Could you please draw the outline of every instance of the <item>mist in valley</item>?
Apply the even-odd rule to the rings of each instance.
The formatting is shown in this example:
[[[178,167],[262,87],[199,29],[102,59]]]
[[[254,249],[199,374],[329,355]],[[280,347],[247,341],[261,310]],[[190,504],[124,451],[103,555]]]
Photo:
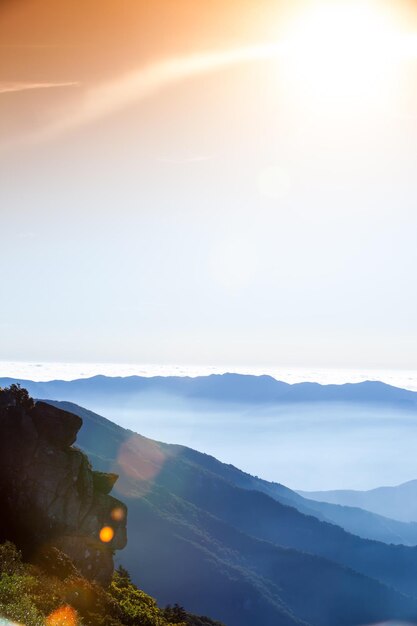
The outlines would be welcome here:
[[[369,489],[377,486],[398,484],[417,477],[415,454],[417,443],[417,414],[411,409],[377,405],[334,402],[261,405],[244,405],[185,399],[161,394],[140,394],[136,397],[102,401],[90,399],[88,408],[116,422],[124,427],[156,440],[183,445],[199,450],[265,479],[281,483],[294,489],[312,490],[335,489]]]

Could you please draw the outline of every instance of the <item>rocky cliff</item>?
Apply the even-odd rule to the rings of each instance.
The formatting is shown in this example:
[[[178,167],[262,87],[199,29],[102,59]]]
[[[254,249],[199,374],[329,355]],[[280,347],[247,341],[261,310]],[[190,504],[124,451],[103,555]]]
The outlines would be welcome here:
[[[33,558],[52,546],[65,552],[84,576],[105,584],[110,580],[113,570],[113,552],[126,546],[126,508],[123,503],[109,495],[117,476],[93,471],[87,457],[73,446],[83,421],[79,417],[41,402],[34,403],[23,389],[0,390],[0,541],[9,539],[15,542],[27,558]]]

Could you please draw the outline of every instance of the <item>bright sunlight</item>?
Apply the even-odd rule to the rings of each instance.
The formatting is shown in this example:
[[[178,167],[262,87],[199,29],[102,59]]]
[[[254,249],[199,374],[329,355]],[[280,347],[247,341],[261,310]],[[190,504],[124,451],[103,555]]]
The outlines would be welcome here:
[[[294,18],[290,24],[284,44],[287,63],[286,72],[289,81],[305,96],[309,98],[309,103],[330,109],[338,101],[339,106],[352,106],[356,101],[362,106],[389,102],[400,80],[399,63],[417,57],[417,35],[406,31],[400,14],[389,11],[380,3],[362,1],[342,2],[334,1],[311,3]]]

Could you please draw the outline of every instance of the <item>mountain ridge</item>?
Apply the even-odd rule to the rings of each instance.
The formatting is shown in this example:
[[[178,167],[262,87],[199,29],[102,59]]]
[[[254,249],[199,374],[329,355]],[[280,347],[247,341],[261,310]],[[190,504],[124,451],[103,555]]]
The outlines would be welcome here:
[[[337,490],[309,492],[310,491],[297,491],[297,493],[312,501],[316,501],[347,506],[358,506],[372,513],[386,516],[399,521],[408,523],[417,521],[417,479],[413,479],[394,486],[384,486],[378,487],[368,490]]]
[[[112,377],[101,375],[69,381],[55,380],[40,382],[14,378],[0,378],[0,387],[16,383],[22,384],[35,397],[47,397],[53,400],[74,400],[73,396],[91,396],[98,391],[105,396],[111,393],[146,393],[155,392],[181,396],[203,400],[237,402],[241,403],[312,402],[329,401],[386,403],[392,402],[400,405],[417,407],[417,393],[378,381],[365,381],[357,383],[347,383],[340,385],[331,384],[325,385],[313,382],[304,382],[291,384],[279,381],[268,375],[260,376],[228,373],[194,377],[184,376],[158,376],[146,377],[142,376]]]
[[[122,557],[139,584],[165,604],[174,596],[194,612],[207,613],[233,626],[248,626],[254,623],[273,626],[277,623],[294,623],[293,614],[299,621],[320,626],[328,626],[370,623],[392,618],[411,620],[417,618],[415,574],[417,549],[391,546],[364,540],[346,533],[339,527],[308,517],[260,492],[237,487],[223,477],[216,476],[205,465],[212,463],[209,456],[179,446],[159,443],[129,432],[94,414],[90,411],[65,403],[84,419],[84,436],[79,443],[101,469],[110,468],[120,474],[118,486],[129,508],[131,551]],[[200,591],[211,588],[212,597],[201,598]],[[223,606],[223,614],[216,613],[215,606]],[[176,565],[179,557],[184,566],[180,571]],[[195,606],[197,596],[202,605]],[[106,435],[110,427],[111,441]],[[275,604],[281,597],[283,604]]]

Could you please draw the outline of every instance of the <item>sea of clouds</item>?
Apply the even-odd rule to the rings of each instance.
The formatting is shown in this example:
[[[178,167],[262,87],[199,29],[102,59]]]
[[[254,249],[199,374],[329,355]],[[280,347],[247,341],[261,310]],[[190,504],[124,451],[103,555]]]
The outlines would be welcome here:
[[[75,363],[0,361],[0,377],[18,378],[35,381],[64,380],[72,380],[82,378],[88,378],[96,375],[117,376],[125,377],[134,375],[150,377],[155,376],[188,376],[192,377],[229,372],[257,375],[267,374],[278,380],[292,384],[300,382],[317,382],[321,384],[334,384],[355,383],[367,380],[377,380],[401,388],[417,391],[417,370],[358,369],[275,367],[268,366],[244,367],[238,365],[216,366],[137,364],[105,363]]]

